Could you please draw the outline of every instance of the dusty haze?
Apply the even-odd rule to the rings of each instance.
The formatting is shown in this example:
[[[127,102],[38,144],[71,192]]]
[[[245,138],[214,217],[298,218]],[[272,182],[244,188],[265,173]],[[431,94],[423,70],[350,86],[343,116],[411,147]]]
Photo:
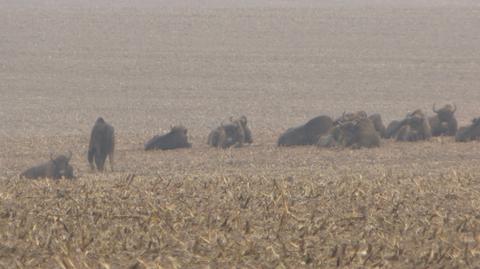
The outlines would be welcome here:
[[[274,143],[285,129],[322,114],[338,117],[343,111],[381,112],[386,124],[419,107],[432,116],[432,104],[457,103],[460,126],[480,115],[480,1],[399,1],[395,0],[353,1],[152,1],[92,1],[26,1],[0,0],[0,263],[0,267],[43,268],[162,268],[327,268],[331,267],[386,268],[480,268],[480,142],[455,143],[451,137],[435,138],[425,142],[401,143],[383,140],[380,148],[355,150],[308,147],[278,148]],[[90,130],[99,115],[116,128],[116,171],[102,174],[89,171],[86,156]],[[207,148],[206,141],[209,131],[224,119],[247,115],[254,137],[254,145],[229,151]],[[17,177],[25,168],[47,160],[51,152],[60,153],[72,150],[77,181],[24,180]],[[194,148],[170,151],[143,152],[143,143],[153,135],[166,131],[173,123],[186,126]]]
[[[402,5],[390,0],[374,6],[371,1],[339,1],[322,3],[299,1],[297,6],[297,1],[247,1],[227,7],[224,1],[194,1],[190,3],[208,3],[199,8],[177,8],[167,2],[138,1],[133,8],[131,1],[121,1],[111,8],[106,2],[89,1],[3,1],[0,17],[0,90],[2,94],[0,112],[3,122],[0,128],[0,135],[30,135],[34,133],[85,133],[98,115],[102,115],[116,125],[119,132],[135,129],[156,130],[174,123],[183,123],[192,129],[192,133],[200,135],[229,115],[246,114],[256,128],[278,131],[318,114],[338,115],[344,111],[364,109],[368,112],[381,112],[386,120],[402,117],[408,111],[419,107],[429,111],[433,103],[456,102],[459,107],[458,117],[466,123],[476,113],[480,92],[480,10],[473,2],[461,1],[453,5],[446,1],[435,1],[435,5],[427,5],[428,1],[411,1]],[[186,6],[191,2],[177,2]]]

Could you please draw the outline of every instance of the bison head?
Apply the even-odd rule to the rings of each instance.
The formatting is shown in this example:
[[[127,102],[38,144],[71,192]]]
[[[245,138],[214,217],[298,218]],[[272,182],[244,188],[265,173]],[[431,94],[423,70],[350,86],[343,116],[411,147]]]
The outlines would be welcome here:
[[[72,171],[73,170],[69,164],[69,162],[71,159],[72,155],[71,151],[69,151],[67,156],[63,155],[59,155],[54,158],[53,159],[53,155],[50,156],[51,162],[52,162],[54,167],[53,168],[55,175],[56,178],[62,178],[60,177],[70,178]]]
[[[452,107],[452,105],[448,104],[441,108],[437,110],[435,107],[435,103],[434,102],[432,109],[438,116],[439,120],[442,122],[449,122],[454,116],[454,114],[456,110],[456,106],[454,103]]]
[[[412,112],[413,113],[408,114],[406,120],[409,125],[415,129],[420,129],[423,125],[425,121],[425,114],[419,109],[416,110]]]
[[[478,118],[476,118],[472,119],[472,125],[470,126],[480,127],[480,117]]]
[[[188,131],[187,130],[184,126],[178,125],[180,126],[172,126],[171,129],[171,133],[173,133],[186,136]]]

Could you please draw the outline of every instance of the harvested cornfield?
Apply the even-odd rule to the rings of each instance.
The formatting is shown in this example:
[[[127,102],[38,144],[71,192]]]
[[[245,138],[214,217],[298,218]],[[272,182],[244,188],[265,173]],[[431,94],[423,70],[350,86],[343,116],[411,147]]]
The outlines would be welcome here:
[[[70,5],[54,0],[34,4],[27,1],[6,1],[0,12],[0,268],[426,268],[479,268],[480,260],[480,142],[456,143],[452,137],[438,137],[425,142],[401,143],[383,139],[379,148],[358,150],[309,147],[278,148],[275,143],[281,133],[318,115],[340,116],[344,112],[380,113],[386,122],[404,117],[407,112],[420,109],[432,116],[432,104],[455,103],[460,127],[479,115],[480,85],[479,51],[480,23],[478,5],[470,1],[358,1],[354,3],[317,1],[201,1],[178,1],[174,4],[145,0],[112,2],[87,0]],[[99,115],[116,128],[115,172],[91,172],[87,162],[88,139],[95,120]],[[224,150],[207,147],[207,134],[223,121],[246,114],[254,137],[252,145]],[[22,180],[18,175],[28,167],[48,160],[51,153],[70,152],[74,153],[71,161],[77,180]],[[142,145],[150,138],[180,124],[187,127],[191,149],[145,152]]]
[[[139,162],[128,168],[131,172],[119,172],[104,174],[84,173],[78,180],[48,180],[28,181],[15,178],[2,178],[0,223],[2,243],[1,264],[28,268],[56,266],[60,268],[137,268],[142,265],[148,268],[237,267],[293,268],[304,267],[456,267],[479,266],[480,221],[478,214],[480,203],[480,169],[477,165],[480,155],[460,153],[472,146],[478,149],[480,145],[463,145],[458,150],[452,140],[442,143],[435,141],[413,145],[387,142],[382,149],[349,151],[321,150],[313,148],[278,149],[266,146],[222,151],[203,149],[204,155],[184,149],[179,152],[146,154],[140,151],[128,153]]]

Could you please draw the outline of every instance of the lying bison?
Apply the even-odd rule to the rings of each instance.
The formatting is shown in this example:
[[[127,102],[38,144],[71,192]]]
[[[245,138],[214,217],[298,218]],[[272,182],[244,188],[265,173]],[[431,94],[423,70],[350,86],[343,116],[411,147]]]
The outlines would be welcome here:
[[[401,123],[397,133],[396,134],[396,141],[411,141],[428,140],[432,136],[430,127],[429,122],[422,111],[419,109],[411,113],[407,115],[407,116]]]
[[[385,135],[384,137],[388,139],[391,138],[395,138],[397,134],[399,129],[402,127],[403,121],[401,120],[393,120],[387,127],[385,131]]]
[[[338,125],[331,129],[329,133],[321,137],[317,145],[321,147],[340,147],[363,148],[371,148],[380,146],[380,135],[375,128],[375,126],[371,119],[367,118],[359,118],[361,119],[344,122],[339,122]]]
[[[429,118],[429,123],[431,128],[432,136],[442,136],[440,135],[449,136],[455,136],[457,129],[457,121],[454,114],[456,110],[456,106],[448,104],[443,107],[443,108],[436,110],[434,103],[432,110],[437,114],[434,116]]]
[[[99,171],[103,171],[106,158],[109,157],[110,164],[112,172],[114,170],[113,165],[113,159],[115,143],[114,128],[110,125],[100,116],[96,121],[92,129],[91,134],[89,145],[88,154],[88,161],[92,170],[95,170],[94,161],[96,166]]]
[[[455,139],[457,142],[466,142],[480,139],[480,118],[476,118],[474,119],[473,119],[471,124],[467,126],[459,128],[456,134]]]
[[[370,119],[373,124],[375,129],[380,136],[380,137],[385,138],[386,138],[386,130],[385,125],[384,125],[380,114],[376,113],[369,116],[368,119]]]
[[[319,116],[310,120],[303,125],[296,127],[288,129],[280,136],[277,142],[277,146],[283,146],[306,145],[315,145],[318,141],[321,136],[328,133],[333,126],[333,121],[330,117],[326,116]]]
[[[320,137],[316,145],[320,147],[345,147],[346,145],[346,139],[344,129],[342,129],[342,125],[338,124],[338,125],[333,126],[328,132]]]
[[[375,127],[374,123],[369,119],[359,119],[361,120],[351,122],[344,125],[343,127],[345,131],[345,143],[347,147],[359,148],[366,147],[364,148],[380,147],[380,136]]]
[[[72,156],[71,152],[69,152],[68,156],[63,155],[59,155],[54,158],[50,155],[50,160],[46,162],[36,166],[30,168],[21,173],[20,177],[24,178],[33,179],[43,178],[58,179],[62,178],[71,179],[75,178],[73,171],[73,167],[69,163]]]
[[[207,144],[213,147],[224,148],[228,148],[233,146],[238,147],[242,147],[245,143],[249,144],[253,143],[253,140],[251,131],[247,125],[247,119],[245,115],[236,120],[230,119],[230,122],[227,124],[223,124],[215,129],[209,134]]]
[[[155,136],[145,143],[144,148],[146,150],[154,150],[158,149],[165,150],[180,148],[190,148],[191,144],[188,142],[187,129],[182,126],[175,126],[171,128],[169,133],[162,135],[157,135]]]

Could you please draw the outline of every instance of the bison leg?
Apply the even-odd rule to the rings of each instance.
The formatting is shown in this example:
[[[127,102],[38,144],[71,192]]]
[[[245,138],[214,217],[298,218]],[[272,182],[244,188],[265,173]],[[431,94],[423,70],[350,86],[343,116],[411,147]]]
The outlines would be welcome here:
[[[104,165],[106,158],[107,157],[103,154],[101,154],[97,151],[95,155],[95,163],[98,171],[103,171],[104,169]]]
[[[90,167],[92,171],[95,169],[93,162],[94,162],[95,149],[93,148],[88,151],[88,160]]]
[[[112,173],[114,170],[114,154],[113,152],[109,154],[109,160],[110,166]]]

